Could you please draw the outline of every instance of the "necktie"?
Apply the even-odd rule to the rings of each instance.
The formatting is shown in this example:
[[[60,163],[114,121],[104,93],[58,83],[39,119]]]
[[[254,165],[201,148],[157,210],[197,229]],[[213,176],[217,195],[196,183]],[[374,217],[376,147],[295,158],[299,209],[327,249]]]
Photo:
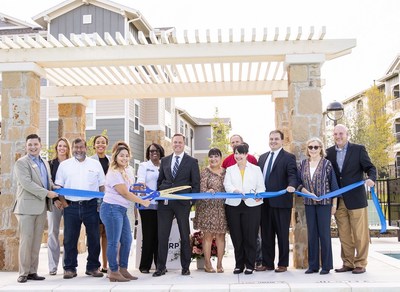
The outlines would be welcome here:
[[[177,171],[179,167],[179,158],[180,158],[179,156],[175,156],[175,163],[174,165],[172,174],[173,178],[175,178]]]
[[[270,158],[267,168],[265,176],[265,184],[267,187],[268,183],[268,182],[272,166],[274,156],[274,152],[271,152],[270,154]]]

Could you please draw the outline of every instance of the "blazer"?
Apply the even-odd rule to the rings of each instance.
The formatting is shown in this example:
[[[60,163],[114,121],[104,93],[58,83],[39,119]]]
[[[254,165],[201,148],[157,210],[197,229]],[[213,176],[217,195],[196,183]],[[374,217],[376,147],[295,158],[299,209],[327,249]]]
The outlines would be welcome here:
[[[17,185],[16,199],[12,210],[15,214],[32,215],[40,215],[44,210],[51,211],[51,200],[47,197],[48,189],[45,188],[41,180],[40,168],[36,164],[27,154],[16,161],[14,168],[14,174],[16,179]],[[51,174],[49,165],[47,161],[42,160],[46,168],[47,172],[49,190],[53,190],[53,183],[51,179]]]
[[[288,152],[283,149],[282,148],[275,160],[271,170],[268,183],[265,186],[267,192],[278,191],[285,189],[290,186],[297,188],[298,184],[296,159],[294,155]],[[267,200],[270,206],[276,208],[293,208],[293,195],[289,193],[285,194],[277,197],[264,199],[265,202]],[[259,157],[258,164],[262,172],[270,152],[266,152]]]
[[[366,173],[369,179],[376,181],[376,169],[370,159],[366,150],[365,146],[348,142],[346,154],[343,164],[342,171],[340,172],[336,159],[336,152],[335,145],[327,149],[327,159],[330,160],[334,168],[338,183],[341,188],[365,179],[364,174]],[[342,195],[346,208],[350,210],[355,209],[364,208],[368,206],[365,186],[363,185],[343,194]]]
[[[237,164],[234,165],[227,168],[224,180],[225,191],[232,194],[234,190],[238,190],[244,193],[252,193],[254,192],[259,193],[265,191],[265,187],[263,175],[259,167],[250,163],[247,160],[243,179],[239,168]],[[244,201],[247,206],[251,207],[261,205],[263,201],[257,201],[253,199],[249,198]],[[226,199],[225,204],[232,206],[237,206],[241,203],[241,199]]]
[[[191,189],[186,189],[175,193],[177,194],[182,193],[200,193],[200,173],[197,159],[196,159],[185,153],[184,154],[178,169],[175,178],[172,177],[171,165],[171,161],[174,155],[174,153],[161,159],[159,171],[159,176],[157,182],[157,189],[162,190],[174,187],[182,186],[187,185],[191,186]]]

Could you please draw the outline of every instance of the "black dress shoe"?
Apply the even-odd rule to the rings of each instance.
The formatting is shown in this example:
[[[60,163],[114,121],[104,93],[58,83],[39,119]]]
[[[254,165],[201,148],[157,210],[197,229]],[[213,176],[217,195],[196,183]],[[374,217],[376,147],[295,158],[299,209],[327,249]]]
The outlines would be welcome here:
[[[166,269],[162,269],[164,270],[156,270],[153,274],[152,276],[154,277],[158,277],[164,275],[165,275],[166,271]]]
[[[233,272],[233,274],[241,274],[243,271],[243,269],[239,268],[235,268]]]
[[[330,270],[326,270],[322,269],[320,272],[320,276],[321,275],[329,274]]]
[[[186,276],[191,274],[189,269],[182,269],[181,274]]]
[[[335,269],[335,272],[340,273],[345,272],[352,271],[355,269],[353,268],[348,267],[346,266],[341,267],[343,268]]]
[[[149,274],[150,272],[150,270],[148,269],[141,269],[140,272],[145,274]]]
[[[244,272],[244,274],[248,275],[253,274],[253,269],[250,269],[246,268]]]
[[[306,270],[305,273],[306,274],[318,273],[318,270],[314,269],[310,269],[310,268]]]
[[[17,282],[22,283],[28,282],[27,281],[27,276],[19,276],[17,280]]]
[[[27,279],[30,280],[44,280],[45,278],[46,277],[40,276],[36,273],[31,273],[33,274],[28,274]]]

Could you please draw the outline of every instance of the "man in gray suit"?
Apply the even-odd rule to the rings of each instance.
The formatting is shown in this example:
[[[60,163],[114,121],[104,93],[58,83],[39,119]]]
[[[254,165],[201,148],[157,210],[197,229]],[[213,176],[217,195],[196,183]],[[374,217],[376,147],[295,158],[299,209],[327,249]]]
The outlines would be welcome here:
[[[45,278],[37,274],[40,246],[46,219],[46,211],[50,211],[51,199],[59,196],[54,191],[50,191],[54,188],[51,178],[50,169],[47,160],[42,160],[40,156],[41,147],[41,140],[39,136],[35,134],[27,135],[26,142],[26,155],[17,160],[14,169],[17,188],[16,199],[13,210],[16,215],[18,221],[19,239],[19,276],[17,280],[20,284],[28,281],[26,280],[44,280]]]

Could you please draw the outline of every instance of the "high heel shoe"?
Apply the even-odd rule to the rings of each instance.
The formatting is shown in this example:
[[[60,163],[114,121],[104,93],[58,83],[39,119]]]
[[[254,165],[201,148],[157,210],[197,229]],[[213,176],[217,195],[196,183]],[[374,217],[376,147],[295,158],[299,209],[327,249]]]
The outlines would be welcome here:
[[[223,267],[219,267],[221,268],[217,268],[217,273],[224,273],[224,271]]]
[[[215,269],[213,267],[209,268],[208,269],[205,265],[204,267],[204,271],[207,273],[216,273]]]

